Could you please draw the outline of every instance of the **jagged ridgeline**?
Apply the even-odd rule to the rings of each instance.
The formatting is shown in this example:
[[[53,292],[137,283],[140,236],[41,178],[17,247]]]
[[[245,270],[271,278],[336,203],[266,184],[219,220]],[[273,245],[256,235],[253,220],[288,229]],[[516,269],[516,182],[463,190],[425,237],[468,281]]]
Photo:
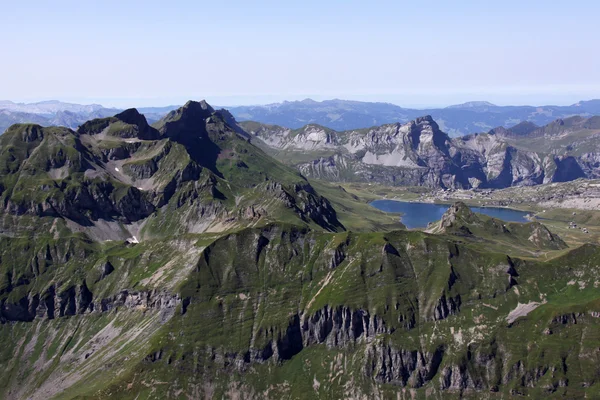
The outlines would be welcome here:
[[[596,117],[587,118],[577,117],[566,118],[541,127],[525,122],[508,129],[500,127],[484,133],[452,138],[444,132],[431,116],[425,116],[406,123],[395,123],[364,129],[336,131],[313,123],[294,130],[278,126],[245,121],[240,124],[256,138],[266,151],[285,162],[296,166],[305,176],[339,182],[377,182],[389,185],[455,188],[500,188],[569,181],[584,177],[593,178],[599,177],[600,153],[597,148],[597,138],[600,131],[600,119]]]
[[[197,233],[238,228],[269,220],[299,223],[334,231],[343,229],[328,201],[319,195],[299,173],[277,162],[252,145],[237,126],[228,124],[226,112],[217,112],[204,102],[188,102],[185,106],[169,114],[154,127],[149,126],[143,116],[132,108],[115,116],[86,122],[75,132],[66,128],[45,128],[35,125],[13,125],[0,139],[0,184],[5,211],[2,216],[3,230],[29,232],[34,225],[37,232],[67,230],[84,232],[92,239],[124,239],[134,237],[138,240],[185,233]]]
[[[464,204],[456,204],[427,231],[348,232],[339,221],[343,216],[297,172],[262,153],[226,111],[214,111],[206,102],[190,102],[152,126],[135,110],[85,123],[75,132],[65,128],[14,125],[0,139],[1,226],[0,247],[0,398],[14,399],[315,398],[507,398],[511,396],[587,398],[599,397],[600,357],[600,249],[592,244],[573,249],[539,223],[509,224],[472,213]]]

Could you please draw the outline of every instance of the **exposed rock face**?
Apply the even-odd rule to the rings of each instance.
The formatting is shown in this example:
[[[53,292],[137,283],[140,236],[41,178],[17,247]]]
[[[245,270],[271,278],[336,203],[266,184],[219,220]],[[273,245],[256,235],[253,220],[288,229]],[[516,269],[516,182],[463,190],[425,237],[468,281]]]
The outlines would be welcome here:
[[[475,214],[462,202],[455,202],[444,214],[439,223],[439,229],[443,231],[448,231],[454,228],[458,229],[461,233],[471,234],[471,232],[466,225],[479,222]]]
[[[169,309],[173,309],[182,301],[178,295],[173,295],[165,292],[151,291],[140,292],[124,290],[110,298],[96,299],[84,281],[81,285],[71,287],[58,293],[53,285],[41,296],[37,294],[24,297],[17,302],[2,301],[0,305],[0,322],[15,321],[21,321],[30,322],[37,318],[53,319],[65,316],[97,312],[107,312],[119,307],[123,307],[127,309],[155,309],[162,311]]]
[[[379,343],[368,346],[366,352],[366,361],[364,369],[364,373],[368,376],[373,378],[376,382],[387,383],[403,387],[408,386],[412,388],[419,388],[428,382],[436,375],[443,356],[443,348],[438,348],[432,353],[415,350],[411,351],[407,350],[397,349],[389,345]]]
[[[598,168],[595,153],[573,156],[557,154],[546,146],[529,150],[519,144],[519,140],[543,137],[556,139],[557,135],[568,135],[576,129],[585,129],[592,134],[597,131],[588,128],[594,125],[581,118],[576,121],[556,122],[541,129],[527,121],[509,129],[499,127],[487,133],[451,138],[443,132],[429,115],[403,124],[397,123],[367,129],[339,132],[311,124],[296,130],[253,123],[245,124],[250,133],[271,147],[293,151],[311,151],[332,154],[307,163],[301,163],[297,166],[304,175],[337,181],[357,180],[374,181],[395,185],[417,185],[448,188],[503,188],[515,186],[567,181],[579,178],[596,176]]]
[[[379,334],[390,333],[390,330],[386,328],[384,322],[376,316],[371,316],[366,310],[353,310],[347,307],[339,307],[333,308],[326,306],[325,308],[317,311],[311,316],[300,319],[301,325],[302,346],[306,347],[313,344],[325,343],[329,347],[343,347],[358,341],[368,341],[372,340]]]

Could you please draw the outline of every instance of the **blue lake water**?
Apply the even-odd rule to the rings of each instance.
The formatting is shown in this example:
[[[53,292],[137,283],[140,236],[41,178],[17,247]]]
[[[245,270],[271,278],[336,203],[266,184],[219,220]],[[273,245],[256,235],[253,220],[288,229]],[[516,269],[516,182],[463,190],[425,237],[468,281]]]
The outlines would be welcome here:
[[[439,204],[411,202],[407,202],[392,200],[374,200],[370,205],[385,212],[402,213],[401,221],[408,229],[417,228],[423,228],[427,227],[428,223],[440,220],[442,216],[451,205]],[[492,207],[470,207],[473,212],[483,214],[509,222],[528,222],[525,216],[529,213],[512,209]]]

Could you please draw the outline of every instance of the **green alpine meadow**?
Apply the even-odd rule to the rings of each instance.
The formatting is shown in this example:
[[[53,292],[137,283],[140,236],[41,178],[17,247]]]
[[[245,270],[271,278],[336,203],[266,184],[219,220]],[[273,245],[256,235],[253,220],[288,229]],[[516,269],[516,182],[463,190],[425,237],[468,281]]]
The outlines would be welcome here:
[[[225,110],[215,110],[205,102],[190,101],[151,125],[135,108],[83,123],[76,129],[28,124],[13,124],[0,139],[0,399],[419,399],[600,398],[600,253],[597,210],[577,211],[560,207],[541,211],[533,201],[519,207],[540,217],[525,223],[510,223],[470,211],[477,199],[445,199],[450,206],[441,219],[422,229],[405,229],[399,215],[384,213],[367,204],[374,198],[424,196],[424,189],[391,193],[377,187],[306,178],[299,170],[268,155],[263,142]],[[565,228],[569,219],[589,226],[585,231]],[[369,137],[367,129],[354,135]]]

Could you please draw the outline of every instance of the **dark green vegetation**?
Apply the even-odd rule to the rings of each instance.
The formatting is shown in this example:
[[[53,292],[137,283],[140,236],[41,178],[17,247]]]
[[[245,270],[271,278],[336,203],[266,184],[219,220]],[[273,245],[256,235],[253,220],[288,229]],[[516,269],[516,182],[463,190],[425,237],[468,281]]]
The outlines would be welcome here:
[[[273,398],[506,398],[513,396],[576,398],[600,396],[600,281],[600,246],[568,244],[540,223],[510,224],[473,214],[464,204],[455,204],[430,232],[404,231],[396,218],[371,208],[353,192],[326,182],[309,181],[293,169],[276,161],[257,148],[229,115],[202,102],[190,102],[152,126],[135,110],[85,123],[77,131],[28,125],[14,125],[0,139],[0,182],[2,202],[0,248],[0,399]]]

